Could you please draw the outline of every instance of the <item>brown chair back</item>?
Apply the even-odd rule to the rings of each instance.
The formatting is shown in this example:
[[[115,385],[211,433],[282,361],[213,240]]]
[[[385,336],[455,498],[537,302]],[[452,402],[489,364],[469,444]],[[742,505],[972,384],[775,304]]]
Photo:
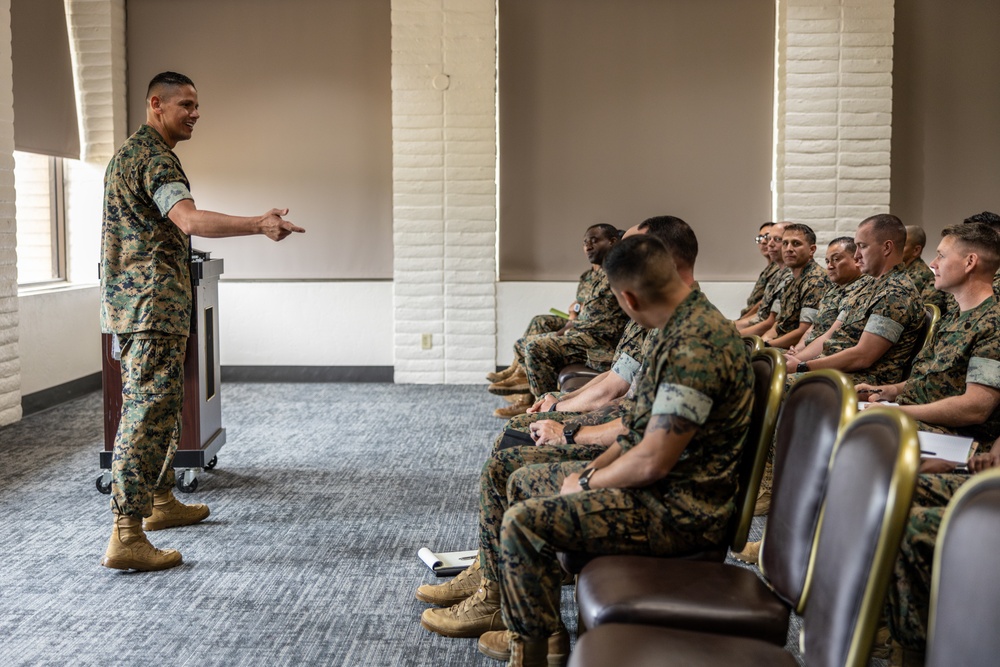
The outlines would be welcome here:
[[[751,362],[754,374],[754,399],[750,424],[738,470],[738,490],[735,498],[736,510],[731,520],[730,533],[730,548],[735,552],[741,551],[745,546],[752,523],[759,488],[766,464],[768,451],[773,440],[784,391],[786,376],[786,364],[783,356],[777,349],[763,348],[753,354]]]
[[[837,446],[826,486],[826,491],[814,552],[814,561],[804,613],[801,644],[805,661],[811,667],[864,667],[868,665],[875,632],[910,507],[920,459],[920,452],[915,422],[899,410],[882,407],[868,409],[854,418],[845,428]]]
[[[930,605],[930,612],[926,667],[950,667],[954,665],[977,667],[996,665],[1000,654],[1000,635],[995,621],[1000,617],[1000,599],[990,563],[1000,551],[1000,468],[977,475],[961,487],[948,506],[939,533],[935,553]]]
[[[812,550],[831,458],[841,428],[857,411],[857,399],[852,385],[845,374],[831,370],[821,370],[804,374],[788,391],[778,419],[776,434],[772,497],[760,557],[760,567],[779,597],[799,612],[804,598]]]

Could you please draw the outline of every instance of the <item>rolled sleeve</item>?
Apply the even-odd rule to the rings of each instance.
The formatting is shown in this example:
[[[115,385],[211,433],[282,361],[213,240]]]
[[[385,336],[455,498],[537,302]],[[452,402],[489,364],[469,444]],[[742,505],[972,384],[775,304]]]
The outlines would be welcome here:
[[[641,365],[641,364],[628,354],[622,353],[613,366],[611,370],[625,381],[631,385]]]
[[[1000,361],[978,357],[972,357],[969,362],[966,379],[967,384],[977,384],[986,386],[1000,390]]]
[[[153,199],[157,206],[162,216],[166,217],[174,205],[178,202],[185,199],[193,199],[188,188],[184,183],[178,182],[164,184],[153,193]]]
[[[706,421],[712,408],[713,402],[711,398],[696,390],[682,385],[664,382],[659,385],[651,410],[652,415],[670,415],[680,417],[698,425],[703,425]]]
[[[811,324],[818,322],[819,310],[818,308],[803,307],[800,311],[800,322],[805,322]]]
[[[873,314],[869,317],[863,331],[877,335],[893,343],[898,342],[903,333],[904,327],[900,324],[891,319],[881,315]]]

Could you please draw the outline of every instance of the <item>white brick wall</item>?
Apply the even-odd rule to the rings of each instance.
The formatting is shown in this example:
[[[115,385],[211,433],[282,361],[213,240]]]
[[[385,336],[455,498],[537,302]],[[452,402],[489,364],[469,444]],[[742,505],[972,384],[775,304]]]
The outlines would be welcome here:
[[[395,381],[403,383],[481,383],[483,374],[494,367],[496,318],[496,77],[496,0],[392,0],[393,165],[394,195],[394,347]],[[433,335],[433,349],[421,349],[421,333]]]
[[[13,111],[10,16],[10,0],[0,0],[0,426],[18,421],[21,417],[20,366],[18,347],[19,316],[18,311],[16,262],[14,186],[13,169]]]
[[[103,196],[103,178],[105,167],[116,149],[127,136],[127,97],[125,35],[125,0],[65,0],[75,84],[79,107],[81,148],[81,163],[70,163],[65,172],[68,239],[68,279],[75,283],[96,283]]]
[[[858,223],[869,215],[888,211],[890,188],[890,149],[892,101],[891,86],[894,0],[778,0],[776,131],[775,160],[775,219],[807,223],[815,229],[822,245],[838,235],[853,235]]]

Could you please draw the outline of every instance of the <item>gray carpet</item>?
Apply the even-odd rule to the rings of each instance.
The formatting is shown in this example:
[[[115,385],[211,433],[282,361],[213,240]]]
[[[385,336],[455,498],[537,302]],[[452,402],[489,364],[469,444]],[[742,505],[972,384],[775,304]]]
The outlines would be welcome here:
[[[223,385],[223,410],[228,439],[215,470],[202,474],[197,492],[179,498],[209,503],[213,516],[200,525],[149,533],[154,545],[181,549],[186,563],[162,573],[121,573],[98,566],[110,531],[109,499],[94,489],[102,440],[101,402],[98,393],[31,416],[0,431],[0,490],[3,609],[0,613],[0,665],[145,664],[202,665],[499,665],[477,653],[474,640],[443,638],[423,630],[417,621],[424,605],[413,598],[415,586],[435,578],[414,556],[421,545],[449,551],[476,547],[477,473],[501,422],[490,415],[498,402],[480,387],[373,384],[237,384]],[[564,620],[575,636],[576,622],[571,587],[564,587]],[[794,647],[798,622],[788,638]]]

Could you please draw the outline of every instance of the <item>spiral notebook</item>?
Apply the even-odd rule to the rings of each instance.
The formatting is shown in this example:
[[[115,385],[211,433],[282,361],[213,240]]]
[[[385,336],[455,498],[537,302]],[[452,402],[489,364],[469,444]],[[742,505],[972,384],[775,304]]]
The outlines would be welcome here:
[[[477,550],[447,552],[433,552],[428,548],[424,547],[419,550],[417,556],[439,577],[454,576],[467,568],[476,558],[478,554]]]

